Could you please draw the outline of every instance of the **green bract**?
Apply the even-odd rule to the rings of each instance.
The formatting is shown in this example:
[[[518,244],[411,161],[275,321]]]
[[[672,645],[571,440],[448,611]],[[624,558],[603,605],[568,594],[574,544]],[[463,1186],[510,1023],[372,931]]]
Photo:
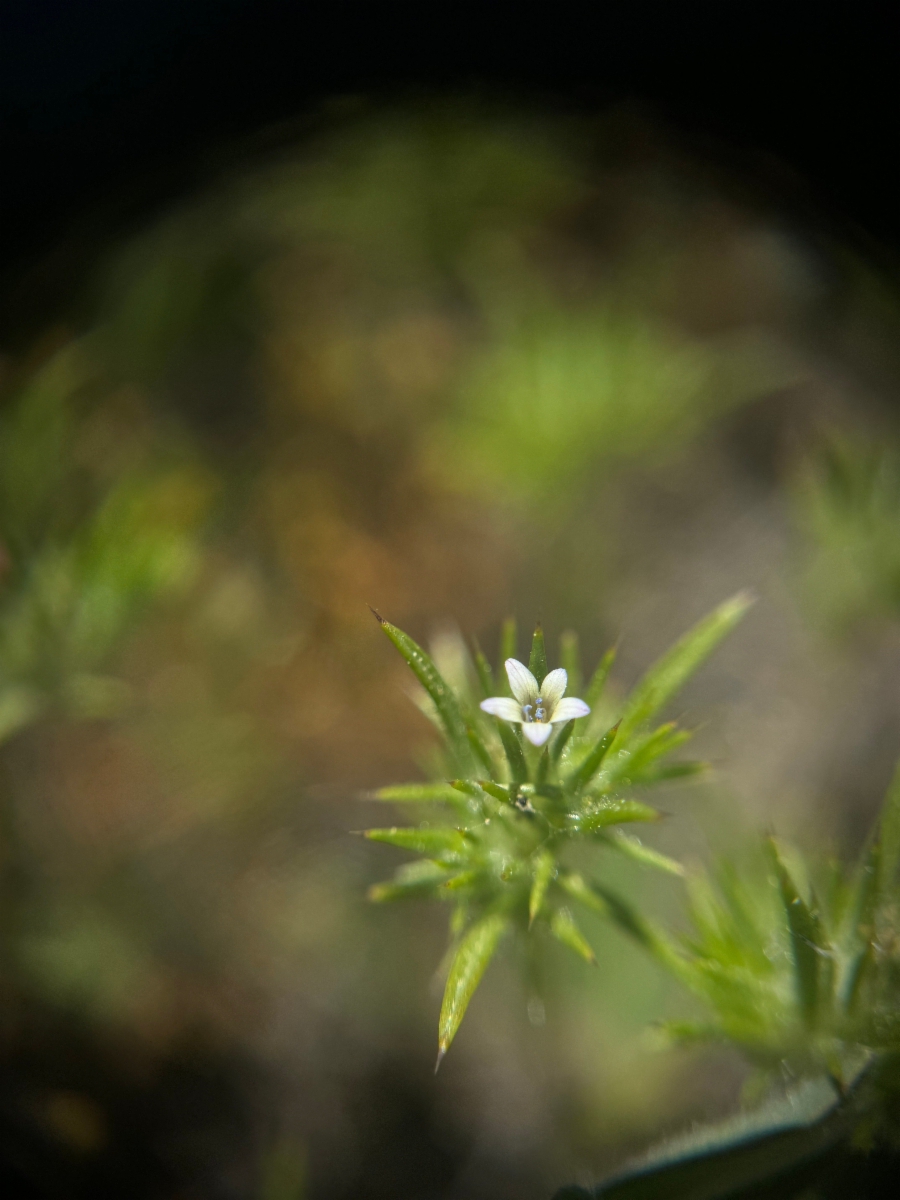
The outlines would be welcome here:
[[[482,975],[505,935],[543,922],[556,939],[590,962],[594,954],[572,915],[573,904],[628,921],[620,902],[567,866],[567,852],[574,842],[595,843],[614,849],[641,864],[681,874],[681,865],[648,847],[621,826],[656,820],[659,812],[636,796],[658,783],[701,771],[703,763],[670,760],[669,756],[691,736],[670,722],[655,727],[652,720],[744,614],[751,600],[742,593],[728,600],[686,634],[641,680],[612,725],[603,724],[597,711],[615,655],[608,652],[583,691],[584,702],[561,700],[566,671],[573,690],[580,685],[577,644],[571,633],[562,639],[563,671],[548,672],[543,633],[539,626],[533,636],[528,671],[515,660],[515,627],[507,621],[501,640],[501,658],[514,661],[509,670],[516,699],[502,700],[509,691],[502,671],[495,674],[480,651],[464,661],[452,686],[419,644],[377,614],[381,627],[411,667],[424,691],[421,704],[443,736],[440,782],[384,788],[374,795],[383,802],[423,805],[427,818],[417,826],[368,830],[366,836],[420,854],[420,860],[402,866],[390,882],[374,886],[370,894],[376,902],[421,894],[446,900],[455,907],[450,929],[454,939],[439,1026],[439,1059],[446,1053]],[[539,680],[549,681],[545,725],[536,738],[522,736],[540,696],[531,696]],[[590,715],[566,720],[565,714],[590,708]],[[493,711],[510,713],[505,719],[481,710],[486,700]]]

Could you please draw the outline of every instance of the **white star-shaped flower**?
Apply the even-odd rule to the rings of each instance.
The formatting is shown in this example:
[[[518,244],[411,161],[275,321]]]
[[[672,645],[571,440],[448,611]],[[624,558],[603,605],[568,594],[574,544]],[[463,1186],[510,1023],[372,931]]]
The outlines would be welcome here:
[[[561,668],[551,671],[539,686],[535,677],[527,667],[516,659],[506,659],[505,666],[514,699],[509,697],[492,697],[481,702],[482,710],[509,722],[522,724],[525,737],[535,746],[541,746],[550,738],[553,725],[589,715],[591,708],[582,700],[574,697],[564,698],[567,682],[567,672]]]

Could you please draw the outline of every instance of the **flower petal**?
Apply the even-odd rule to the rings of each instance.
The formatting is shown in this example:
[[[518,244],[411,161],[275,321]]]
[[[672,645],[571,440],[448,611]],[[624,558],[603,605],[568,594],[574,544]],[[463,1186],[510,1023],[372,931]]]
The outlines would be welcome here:
[[[544,679],[540,686],[540,695],[543,700],[546,711],[552,716],[554,709],[561,700],[565,692],[567,684],[567,672],[561,668],[557,668],[549,673]]]
[[[590,707],[581,699],[570,697],[561,699],[552,714],[551,723],[557,723],[586,716],[591,712]]]
[[[552,732],[552,724],[541,722],[527,722],[522,725],[523,733],[530,743],[536,746],[541,746],[548,740]]]
[[[534,705],[538,692],[538,685],[534,676],[526,666],[513,658],[506,659],[505,665],[511,689],[517,701],[522,705],[529,704]]]
[[[523,715],[521,705],[515,700],[509,697],[491,697],[481,702],[480,707],[485,712],[510,722],[523,722]]]

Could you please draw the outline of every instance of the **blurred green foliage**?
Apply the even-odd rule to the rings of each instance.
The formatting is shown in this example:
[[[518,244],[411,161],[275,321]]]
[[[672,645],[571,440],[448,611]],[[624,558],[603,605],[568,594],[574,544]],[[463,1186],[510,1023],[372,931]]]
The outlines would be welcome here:
[[[208,503],[209,488],[202,475],[182,467],[137,460],[118,478],[106,478],[105,463],[89,460],[77,402],[91,383],[90,359],[75,344],[54,355],[7,407],[0,422],[0,546],[3,557],[0,584],[0,741],[52,710],[84,718],[114,714],[128,698],[128,687],[106,671],[119,644],[152,602],[185,587],[195,575],[198,558],[196,531]]]
[[[711,1010],[712,1022],[680,1022],[664,1027],[674,1039],[689,1041],[716,1040],[736,1046],[768,1074],[785,1071],[789,1076],[828,1075],[842,1088],[846,1077],[868,1054],[900,1052],[896,1017],[900,1003],[900,974],[896,930],[900,889],[900,773],[889,791],[878,828],[860,862],[849,873],[835,863],[822,872],[769,839],[757,868],[721,863],[713,879],[700,872],[689,879],[688,934],[676,940],[623,907],[615,911],[624,930],[638,939]]]
[[[673,452],[715,419],[762,391],[781,375],[773,357],[752,344],[687,342],[661,323],[610,305],[564,309],[550,297],[530,296],[527,308],[513,288],[504,310],[491,312],[492,346],[476,358],[460,387],[459,409],[445,428],[436,432],[431,454],[436,465],[456,485],[503,496],[541,509],[566,507],[600,461],[607,471],[629,460],[646,460]]]
[[[149,617],[166,602],[184,602],[199,577],[204,555],[202,535],[213,493],[210,476],[176,444],[157,438],[139,412],[111,387],[95,342],[88,337],[49,351],[5,399],[0,424],[0,742],[7,743],[0,857],[5,914],[2,955],[12,996],[33,995],[59,1012],[87,1013],[114,1026],[158,985],[154,955],[135,933],[135,915],[123,901],[123,888],[109,883],[109,866],[98,871],[94,846],[86,852],[65,816],[65,801],[51,794],[49,822],[38,785],[15,769],[17,759],[35,753],[45,770],[53,761],[64,728],[81,725],[84,745],[141,709],[143,700],[123,664],[123,655]],[[90,780],[98,804],[129,804],[129,797],[108,797],[104,783]],[[79,867],[60,870],[60,858]],[[79,852],[69,858],[73,840]]]
[[[263,1157],[260,1184],[255,1200],[304,1200],[307,1194],[307,1177],[306,1156],[302,1147],[290,1138],[282,1138],[267,1149]]]
[[[874,621],[896,618],[900,613],[900,445],[888,439],[873,443],[858,436],[834,435],[823,443],[804,465],[794,488],[799,521],[807,541],[803,581],[808,604],[821,622],[840,633]]]

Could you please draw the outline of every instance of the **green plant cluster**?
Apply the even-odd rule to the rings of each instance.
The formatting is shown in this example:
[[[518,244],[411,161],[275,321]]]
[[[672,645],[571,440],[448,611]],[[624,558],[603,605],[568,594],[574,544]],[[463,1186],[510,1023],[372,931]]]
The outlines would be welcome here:
[[[117,448],[127,464],[113,473],[104,455],[90,449],[92,415],[95,435],[103,433],[103,413],[89,413],[95,382],[88,353],[75,343],[56,353],[28,380],[0,414],[0,743],[43,717],[54,713],[81,718],[113,715],[129,700],[126,683],[108,672],[116,649],[153,601],[184,586],[194,575],[199,557],[196,529],[209,500],[205,478],[177,464],[154,461],[142,447]]]
[[[366,837],[414,852],[418,859],[400,867],[392,880],[372,888],[372,900],[387,901],[415,895],[440,898],[452,904],[449,968],[440,1017],[438,1063],[446,1053],[485,970],[505,935],[545,925],[552,936],[591,963],[595,957],[572,912],[579,906],[626,920],[624,907],[602,884],[590,882],[569,864],[571,847],[585,843],[609,847],[643,864],[681,875],[681,865],[646,845],[623,827],[655,821],[661,814],[644,799],[647,790],[663,782],[703,771],[702,762],[672,760],[671,755],[692,737],[673,722],[655,723],[656,716],[748,609],[750,599],[742,593],[717,608],[689,632],[649,670],[624,703],[617,721],[606,726],[602,699],[616,652],[605,654],[583,693],[592,714],[560,725],[545,747],[530,746],[518,727],[483,713],[478,703],[503,689],[502,670],[495,673],[477,647],[455,687],[450,685],[430,657],[411,637],[379,616],[381,627],[411,668],[424,691],[423,704],[443,737],[440,781],[381,788],[376,799],[418,809],[423,818],[419,824],[367,830]],[[573,691],[581,689],[577,642],[571,633],[562,639],[561,658]],[[548,675],[544,634],[539,626],[532,637],[529,668],[539,681]],[[501,662],[516,655],[516,629],[510,620],[501,637]]]
[[[695,873],[688,881],[689,932],[677,938],[621,905],[612,914],[711,1011],[712,1021],[674,1023],[666,1028],[675,1039],[685,1041],[715,1040],[735,1045],[764,1072],[787,1072],[790,1077],[829,1075],[842,1090],[846,1079],[871,1053],[900,1052],[900,942],[898,938],[898,870],[900,866],[900,771],[889,790],[879,822],[859,862],[848,869],[835,862],[818,869],[768,836],[754,869],[724,861],[713,874]]]
[[[900,514],[900,453],[894,440],[886,438],[870,443],[859,437],[833,435],[823,441],[794,486],[798,520],[807,541],[803,576],[810,607],[830,627],[843,632],[861,623],[895,617],[900,609],[900,542],[896,536]]]
[[[444,735],[438,782],[382,788],[376,799],[421,808],[421,824],[369,830],[367,837],[412,851],[420,856],[370,892],[378,902],[422,894],[452,903],[451,940],[439,1030],[439,1064],[492,957],[504,936],[540,927],[590,962],[594,954],[572,915],[578,905],[601,914],[634,940],[701,1002],[705,1017],[662,1025],[667,1040],[685,1043],[712,1041],[736,1047],[758,1070],[752,1080],[761,1096],[774,1083],[789,1086],[786,1096],[775,1095],[758,1111],[669,1143],[594,1191],[564,1188],[557,1200],[606,1196],[642,1200],[678,1194],[708,1200],[730,1197],[870,1197],[896,1171],[900,1099],[900,768],[894,778],[876,827],[856,864],[815,863],[769,835],[748,858],[689,872],[624,831],[623,826],[659,817],[644,795],[656,783],[701,771],[703,763],[670,759],[691,734],[653,719],[746,611],[749,598],[739,594],[707,616],[646,673],[609,725],[612,706],[603,696],[615,654],[606,654],[584,692],[592,714],[561,726],[544,747],[531,746],[515,726],[484,714],[478,703],[498,690],[497,678],[478,649],[445,674],[409,636],[379,617],[382,627],[422,684],[421,705]],[[601,844],[685,878],[687,927],[682,933],[665,928],[595,878],[588,879],[570,864],[570,849],[578,843]],[[574,691],[581,684],[575,638],[565,635],[560,654]],[[529,669],[538,680],[548,674],[543,635],[539,627],[533,636]],[[501,659],[515,655],[515,628],[510,621],[502,634]]]
[[[890,787],[878,824],[858,862],[847,870],[834,863],[819,869],[767,838],[754,869],[722,863],[713,877],[699,874],[689,881],[689,932],[675,938],[620,902],[609,910],[615,919],[704,1003],[712,1018],[706,1022],[670,1024],[668,1033],[681,1041],[716,1040],[736,1047],[760,1069],[755,1082],[769,1084],[769,1097],[759,1108],[665,1143],[594,1190],[564,1187],[553,1200],[657,1200],[680,1195],[705,1200],[868,1200],[895,1195],[900,1151],[900,905],[900,769]],[[788,1085],[784,1095],[771,1088],[773,1081]]]

